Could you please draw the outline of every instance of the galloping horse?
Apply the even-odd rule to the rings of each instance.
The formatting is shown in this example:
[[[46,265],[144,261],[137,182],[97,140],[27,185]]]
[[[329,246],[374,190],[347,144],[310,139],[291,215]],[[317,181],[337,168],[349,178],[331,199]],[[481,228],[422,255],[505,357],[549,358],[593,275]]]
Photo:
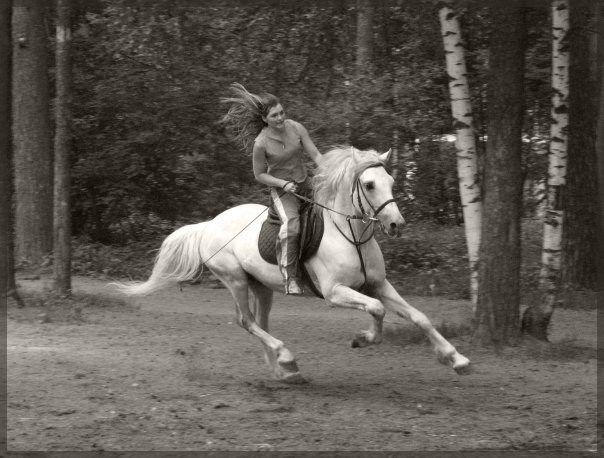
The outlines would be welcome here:
[[[464,374],[470,372],[470,361],[456,350],[432,325],[425,315],[407,303],[387,280],[383,255],[373,235],[374,225],[378,224],[389,237],[400,237],[405,222],[392,196],[393,179],[385,169],[390,153],[379,154],[373,150],[360,151],[350,147],[333,149],[325,154],[313,178],[314,200],[322,209],[324,221],[324,232],[318,251],[303,263],[316,283],[318,289],[329,305],[359,309],[374,317],[370,328],[359,333],[356,342],[362,346],[381,342],[383,321],[386,309],[410,320],[420,328],[430,340],[440,362],[451,366],[457,373]],[[258,238],[263,219],[258,217],[267,207],[254,204],[245,204],[226,210],[212,220],[179,228],[165,239],[160,249],[151,275],[146,282],[117,285],[127,295],[147,294],[164,287],[192,280],[198,276],[203,264],[227,287],[235,300],[238,324],[262,341],[266,361],[278,379],[292,384],[304,381],[293,355],[282,342],[269,333],[268,322],[274,291],[283,291],[283,280],[278,267],[263,260],[258,250]],[[255,297],[256,313],[250,311],[250,289]]]

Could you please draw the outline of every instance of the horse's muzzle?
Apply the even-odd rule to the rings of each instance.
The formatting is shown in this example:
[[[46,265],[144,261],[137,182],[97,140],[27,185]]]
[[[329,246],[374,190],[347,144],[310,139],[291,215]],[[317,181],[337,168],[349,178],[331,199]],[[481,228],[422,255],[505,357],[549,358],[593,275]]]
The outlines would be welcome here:
[[[407,222],[401,216],[395,220],[388,222],[381,221],[381,228],[384,234],[392,238],[396,238],[402,235],[403,228]]]

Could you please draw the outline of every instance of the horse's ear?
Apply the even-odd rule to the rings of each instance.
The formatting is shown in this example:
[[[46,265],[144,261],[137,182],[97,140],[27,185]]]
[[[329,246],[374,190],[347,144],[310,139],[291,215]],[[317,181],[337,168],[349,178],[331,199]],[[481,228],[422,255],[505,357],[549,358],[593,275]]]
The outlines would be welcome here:
[[[383,164],[388,164],[389,161],[391,156],[392,151],[391,147],[387,152],[384,153],[379,156],[381,162],[385,163]]]
[[[358,163],[359,161],[359,155],[357,151],[354,147],[351,146],[352,156],[354,163]]]

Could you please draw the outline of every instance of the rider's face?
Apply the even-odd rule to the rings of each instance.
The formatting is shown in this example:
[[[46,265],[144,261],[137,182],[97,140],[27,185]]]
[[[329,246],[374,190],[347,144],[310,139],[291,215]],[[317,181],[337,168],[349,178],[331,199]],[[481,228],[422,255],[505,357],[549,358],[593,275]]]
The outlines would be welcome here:
[[[270,127],[277,129],[282,129],[284,126],[285,114],[282,105],[278,104],[270,109],[267,115],[263,119],[268,125]]]

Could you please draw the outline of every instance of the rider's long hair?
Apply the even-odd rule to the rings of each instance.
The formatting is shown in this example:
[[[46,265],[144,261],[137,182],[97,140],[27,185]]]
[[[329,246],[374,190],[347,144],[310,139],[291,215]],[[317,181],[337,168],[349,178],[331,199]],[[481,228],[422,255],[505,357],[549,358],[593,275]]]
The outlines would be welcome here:
[[[247,91],[240,83],[235,83],[228,87],[233,96],[221,98],[221,102],[229,105],[228,111],[221,121],[225,126],[231,130],[235,141],[244,152],[251,152],[252,146],[255,139],[260,132],[266,125],[262,118],[267,116],[271,108],[272,108],[280,103],[279,99],[274,95],[267,93],[263,93],[259,95],[253,94]]]

